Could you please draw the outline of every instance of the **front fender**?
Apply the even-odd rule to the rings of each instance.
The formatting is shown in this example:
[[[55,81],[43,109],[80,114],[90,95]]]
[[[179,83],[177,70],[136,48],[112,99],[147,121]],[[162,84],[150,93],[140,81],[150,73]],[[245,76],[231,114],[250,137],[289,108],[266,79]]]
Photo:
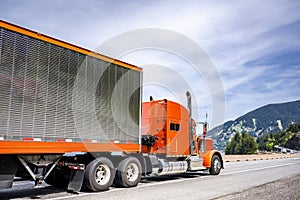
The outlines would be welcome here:
[[[203,159],[203,166],[207,168],[210,168],[211,166],[212,161],[212,157],[215,155],[218,155],[220,158],[221,162],[221,166],[222,170],[224,168],[223,161],[222,157],[220,152],[216,150],[210,150],[212,151],[208,151],[201,156]]]

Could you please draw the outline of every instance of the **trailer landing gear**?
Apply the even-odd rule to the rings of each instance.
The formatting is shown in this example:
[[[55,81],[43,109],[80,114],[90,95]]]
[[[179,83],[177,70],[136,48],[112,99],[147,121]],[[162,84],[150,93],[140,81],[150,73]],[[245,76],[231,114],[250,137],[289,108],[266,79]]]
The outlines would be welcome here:
[[[45,179],[50,175],[52,171],[59,161],[59,159],[56,160],[52,166],[47,172],[45,175],[46,166],[35,166],[35,170],[33,172],[32,170],[24,159],[20,156],[18,156],[18,158],[20,162],[25,168],[30,175],[34,181],[35,183],[34,187],[38,188],[39,187],[40,187]]]

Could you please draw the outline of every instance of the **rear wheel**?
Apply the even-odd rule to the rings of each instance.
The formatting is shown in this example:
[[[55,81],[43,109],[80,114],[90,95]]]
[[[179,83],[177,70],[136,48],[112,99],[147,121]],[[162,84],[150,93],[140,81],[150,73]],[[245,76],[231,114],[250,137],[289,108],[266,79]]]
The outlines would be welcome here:
[[[141,172],[142,168],[140,162],[137,158],[133,157],[128,157],[119,163],[116,174],[115,181],[116,182],[114,182],[116,186],[129,187],[133,187],[135,186],[140,182],[141,178]]]
[[[111,161],[108,159],[104,157],[100,157],[89,163],[86,169],[86,170],[84,178],[85,187],[88,189],[92,191],[101,191],[108,190],[109,188],[112,184],[115,176],[115,172],[114,167]]]
[[[210,174],[213,175],[218,175],[220,173],[221,169],[221,160],[219,156],[218,155],[214,155],[212,158],[211,164],[211,168],[209,170]]]

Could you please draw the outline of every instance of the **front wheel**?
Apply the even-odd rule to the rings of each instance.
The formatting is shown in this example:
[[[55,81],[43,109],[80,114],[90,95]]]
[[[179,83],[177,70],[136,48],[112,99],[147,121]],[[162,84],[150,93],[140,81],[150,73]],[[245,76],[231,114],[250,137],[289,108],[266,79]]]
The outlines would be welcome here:
[[[221,160],[219,156],[218,155],[214,155],[212,158],[211,164],[211,168],[209,170],[210,174],[213,175],[218,175],[220,173],[221,169]]]
[[[89,190],[94,191],[101,191],[108,190],[109,188],[112,184],[115,176],[115,172],[114,167],[112,163],[109,159],[104,157],[101,157],[96,159],[89,163],[86,169],[84,177],[84,181],[85,185]]]
[[[115,184],[116,186],[129,187],[133,187],[135,186],[140,182],[141,178],[141,174],[142,168],[140,162],[137,158],[133,157],[128,157],[119,163],[116,174],[115,180]]]

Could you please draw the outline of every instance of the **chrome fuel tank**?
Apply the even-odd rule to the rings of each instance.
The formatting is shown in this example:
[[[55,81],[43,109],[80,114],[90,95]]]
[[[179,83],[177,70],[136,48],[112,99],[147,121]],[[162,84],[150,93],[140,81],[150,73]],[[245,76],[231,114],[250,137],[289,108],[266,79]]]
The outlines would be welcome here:
[[[160,163],[160,167],[158,171],[156,172],[154,172],[154,174],[160,176],[164,175],[177,174],[183,173],[187,171],[188,167],[188,165],[187,161],[183,161],[169,162],[163,159],[158,159],[159,163]]]

